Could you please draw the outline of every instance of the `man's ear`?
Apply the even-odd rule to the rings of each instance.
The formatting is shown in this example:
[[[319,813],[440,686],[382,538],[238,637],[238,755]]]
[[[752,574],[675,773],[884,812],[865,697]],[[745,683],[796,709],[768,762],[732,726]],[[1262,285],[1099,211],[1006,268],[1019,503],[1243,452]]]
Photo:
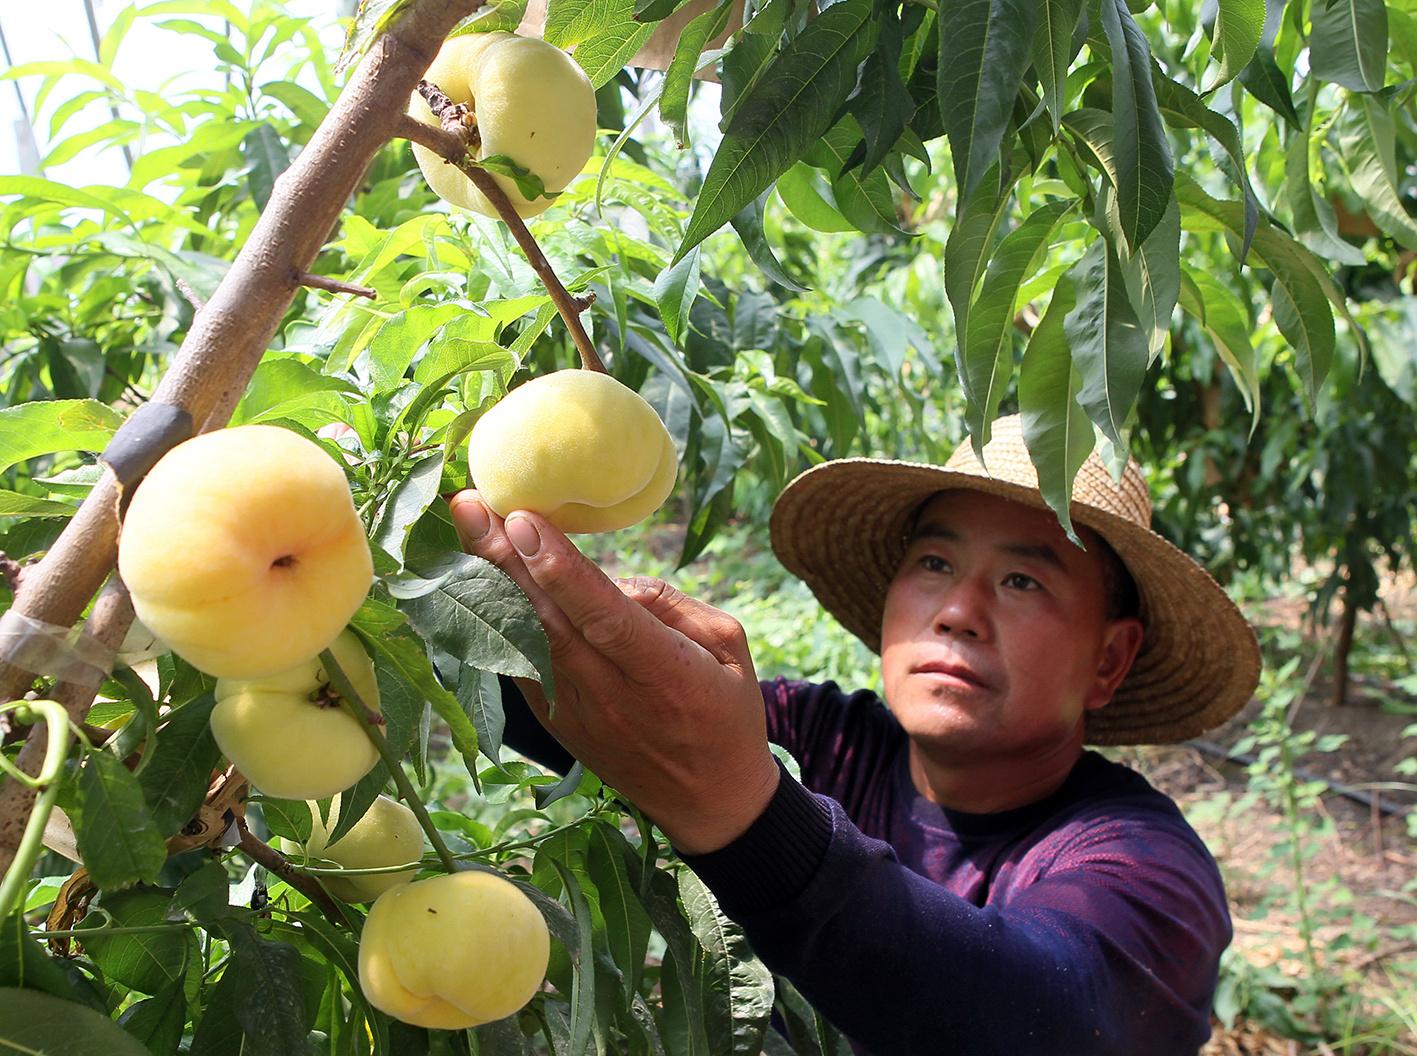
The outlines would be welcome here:
[[[1144,636],[1144,627],[1139,619],[1131,617],[1108,621],[1105,626],[1102,647],[1095,676],[1084,703],[1086,710],[1096,710],[1108,704],[1118,687],[1129,672],[1142,644]]]

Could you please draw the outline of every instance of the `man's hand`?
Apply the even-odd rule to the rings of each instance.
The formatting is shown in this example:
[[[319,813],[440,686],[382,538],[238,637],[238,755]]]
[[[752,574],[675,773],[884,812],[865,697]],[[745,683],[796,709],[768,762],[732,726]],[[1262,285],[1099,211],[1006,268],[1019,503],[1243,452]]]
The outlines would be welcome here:
[[[554,719],[537,682],[517,680],[536,716],[576,758],[647,813],[683,853],[704,853],[720,848],[742,834],[763,811],[777,788],[779,771],[768,747],[762,696],[741,624],[731,617],[656,579],[639,578],[612,582],[558,530],[536,514],[514,511],[504,522],[469,489],[450,499],[452,517],[465,549],[498,565],[519,584],[531,601],[547,633],[556,681]]]

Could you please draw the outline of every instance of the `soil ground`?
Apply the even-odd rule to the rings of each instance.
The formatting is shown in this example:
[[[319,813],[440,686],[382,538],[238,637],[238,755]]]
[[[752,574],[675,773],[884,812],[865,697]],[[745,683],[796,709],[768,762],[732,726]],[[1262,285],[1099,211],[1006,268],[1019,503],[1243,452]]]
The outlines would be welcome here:
[[[1315,852],[1304,862],[1305,888],[1316,893],[1316,947],[1320,962],[1337,974],[1350,970],[1367,993],[1395,996],[1410,1008],[1417,1005],[1417,842],[1409,837],[1406,813],[1417,809],[1417,791],[1358,789],[1374,799],[1366,804],[1332,789],[1322,795],[1311,822],[1332,821],[1328,835],[1314,834]],[[1225,875],[1235,927],[1234,948],[1251,964],[1272,967],[1298,983],[1307,973],[1298,916],[1283,895],[1294,887],[1282,846],[1289,832],[1281,809],[1249,797],[1245,764],[1225,759],[1215,748],[1233,749],[1259,708],[1253,704],[1210,736],[1204,750],[1192,744],[1131,750],[1124,759],[1179,802],[1216,856]],[[1384,699],[1409,709],[1417,703],[1393,682],[1359,672],[1351,682],[1347,705],[1333,707],[1333,686],[1322,670],[1295,712],[1294,729],[1346,735],[1347,741],[1334,752],[1311,752],[1295,762],[1305,776],[1349,786],[1417,783],[1398,768],[1413,753],[1417,738],[1401,736],[1417,715],[1383,710]],[[1305,1046],[1242,1020],[1227,1031],[1218,1025],[1202,1056],[1327,1056],[1340,1050],[1324,1044]],[[1392,585],[1385,593],[1394,623],[1410,635],[1417,612],[1417,591]],[[1257,622],[1299,628],[1303,605],[1278,601],[1266,605]],[[1347,1050],[1365,1054],[1417,1052],[1416,1036],[1402,1049],[1389,1044]],[[1375,619],[1367,632],[1391,636],[1389,626]]]

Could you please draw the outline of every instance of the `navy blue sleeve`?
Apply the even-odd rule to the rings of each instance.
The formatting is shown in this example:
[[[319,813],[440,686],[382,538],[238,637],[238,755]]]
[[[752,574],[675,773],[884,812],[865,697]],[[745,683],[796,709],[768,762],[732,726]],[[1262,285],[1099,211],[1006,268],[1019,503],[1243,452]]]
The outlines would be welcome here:
[[[1109,1054],[1194,1054],[1209,1035],[1208,1014],[1218,956],[1230,938],[1223,895],[1204,850],[1182,833],[1143,817],[1061,832],[1045,875],[1015,892],[1005,905],[977,907],[900,864],[889,845],[862,834],[833,800],[811,793],[784,772],[777,796],[746,835],[718,852],[683,858],[716,894],[725,912],[742,925],[752,947],[769,967],[788,978],[829,1021],[872,1054],[899,1056],[953,1051],[1033,1056]]]
[[[535,717],[515,681],[508,676],[498,675],[498,681],[500,686],[504,718],[503,742],[521,754],[554,771],[563,774],[568,772],[576,760]]]

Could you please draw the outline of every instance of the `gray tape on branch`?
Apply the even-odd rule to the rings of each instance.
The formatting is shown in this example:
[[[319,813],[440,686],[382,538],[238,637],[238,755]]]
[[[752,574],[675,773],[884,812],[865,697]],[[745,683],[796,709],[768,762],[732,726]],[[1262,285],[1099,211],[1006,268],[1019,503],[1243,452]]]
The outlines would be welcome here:
[[[125,497],[131,493],[131,489],[167,451],[193,435],[194,425],[190,412],[176,405],[160,403],[146,403],[138,408],[119,428],[99,457],[113,472]]]
[[[31,618],[12,608],[0,615],[0,658],[21,669],[40,676],[52,677],[58,682],[66,682],[90,688],[99,687],[112,671],[115,654],[94,637],[79,628],[62,627]]]

